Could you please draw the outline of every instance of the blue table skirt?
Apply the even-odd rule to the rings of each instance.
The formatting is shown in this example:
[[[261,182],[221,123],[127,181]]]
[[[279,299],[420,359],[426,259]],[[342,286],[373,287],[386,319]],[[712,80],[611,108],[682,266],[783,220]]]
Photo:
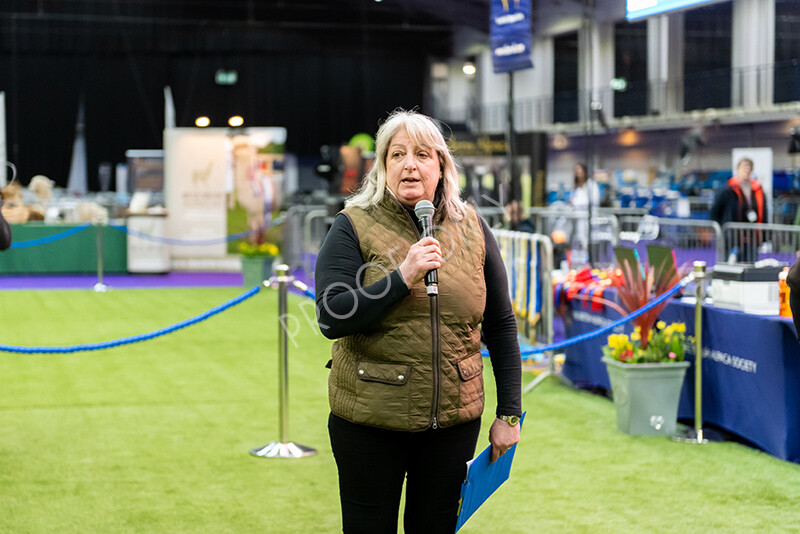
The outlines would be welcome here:
[[[792,321],[778,316],[757,316],[706,305],[703,309],[703,420],[738,435],[776,457],[800,464],[800,348]],[[607,334],[566,348],[565,374],[577,387],[601,387],[610,390],[608,375],[601,359],[601,348],[606,342]],[[593,311],[580,301],[573,301],[569,316],[565,320],[565,335],[569,338],[592,331],[620,317],[619,313],[607,308],[603,312]],[[695,304],[674,299],[659,316],[666,322],[684,322],[687,328],[687,336],[694,336]],[[687,360],[692,361],[683,387],[679,409],[679,418],[694,419],[694,345],[687,352]],[[616,301],[616,294],[607,291],[604,297]],[[620,332],[631,333],[633,326],[629,323]]]

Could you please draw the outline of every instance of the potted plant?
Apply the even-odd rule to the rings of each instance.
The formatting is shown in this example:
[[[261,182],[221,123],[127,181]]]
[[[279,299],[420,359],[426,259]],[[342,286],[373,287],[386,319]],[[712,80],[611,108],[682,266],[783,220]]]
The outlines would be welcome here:
[[[617,413],[617,426],[621,432],[637,435],[670,435],[675,434],[679,399],[688,363],[684,361],[685,325],[681,323],[666,324],[661,321],[656,323],[658,315],[666,305],[666,301],[633,319],[634,330],[631,335],[613,334],[608,337],[608,344],[603,347],[603,360],[608,372]],[[611,278],[619,294],[621,306],[629,313],[640,308],[678,283],[681,278],[670,255],[665,256],[662,249],[660,258],[668,258],[655,266],[647,265],[639,268],[638,257],[618,252],[621,267]],[[656,251],[648,248],[648,255],[654,256]]]
[[[689,362],[684,361],[685,325],[681,323],[666,324],[660,320],[654,329],[650,328],[647,338],[642,338],[641,328],[637,325],[632,335],[613,334],[608,337],[608,343],[603,348],[603,360],[608,372],[617,414],[617,427],[622,432],[634,435],[671,435],[675,433],[677,421],[677,413],[681,389]]]
[[[256,243],[251,240],[240,242],[238,248],[241,257],[243,281],[244,287],[252,287],[260,284],[265,280],[269,279],[271,275],[273,262],[279,253],[279,249],[277,245],[273,243],[264,241],[263,233],[261,233],[261,239],[256,239]]]

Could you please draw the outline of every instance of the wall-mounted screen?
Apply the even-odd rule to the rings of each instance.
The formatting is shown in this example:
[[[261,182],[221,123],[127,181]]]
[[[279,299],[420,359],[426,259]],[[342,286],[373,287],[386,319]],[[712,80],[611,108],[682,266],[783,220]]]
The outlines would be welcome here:
[[[626,19],[630,21],[668,12],[711,3],[721,0],[626,0]]]

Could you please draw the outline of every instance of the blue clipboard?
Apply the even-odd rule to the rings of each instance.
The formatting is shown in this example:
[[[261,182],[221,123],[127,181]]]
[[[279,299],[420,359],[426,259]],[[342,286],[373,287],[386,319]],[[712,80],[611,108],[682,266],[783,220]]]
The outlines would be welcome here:
[[[466,480],[462,485],[458,519],[456,527],[456,533],[483,503],[509,478],[511,466],[517,445],[512,446],[505,454],[499,457],[495,463],[490,463],[491,453],[491,444],[475,458],[467,463],[467,473]],[[525,412],[520,419],[520,426],[524,422]]]

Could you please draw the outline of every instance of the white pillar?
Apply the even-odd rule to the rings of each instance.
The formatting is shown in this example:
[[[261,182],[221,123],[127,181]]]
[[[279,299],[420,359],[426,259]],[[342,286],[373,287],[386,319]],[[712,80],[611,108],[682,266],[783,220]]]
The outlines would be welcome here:
[[[771,105],[773,101],[773,90],[774,82],[772,65],[774,64],[775,40],[775,0],[734,0],[732,6],[732,52],[731,56],[732,80],[732,107],[741,107],[752,109]]]
[[[594,90],[592,99],[600,102],[607,121],[614,118],[614,103],[613,92],[610,87],[610,82],[614,77],[615,59],[614,22],[595,22],[593,34],[593,70],[592,86]]]
[[[591,72],[592,68],[591,53],[592,45],[593,41],[591,35],[593,27],[591,23],[587,23],[587,18],[581,18],[581,26],[578,32],[578,121],[583,122],[587,120],[588,100],[588,95],[591,85]]]
[[[534,66],[530,92],[533,99],[534,128],[540,128],[544,125],[553,123],[554,70],[554,39],[549,36],[545,38],[535,39],[532,44],[532,57]]]
[[[648,77],[650,88],[649,95],[649,111],[656,111],[661,114],[671,114],[683,111],[683,99],[684,33],[684,26],[683,13],[676,13],[648,18]]]

